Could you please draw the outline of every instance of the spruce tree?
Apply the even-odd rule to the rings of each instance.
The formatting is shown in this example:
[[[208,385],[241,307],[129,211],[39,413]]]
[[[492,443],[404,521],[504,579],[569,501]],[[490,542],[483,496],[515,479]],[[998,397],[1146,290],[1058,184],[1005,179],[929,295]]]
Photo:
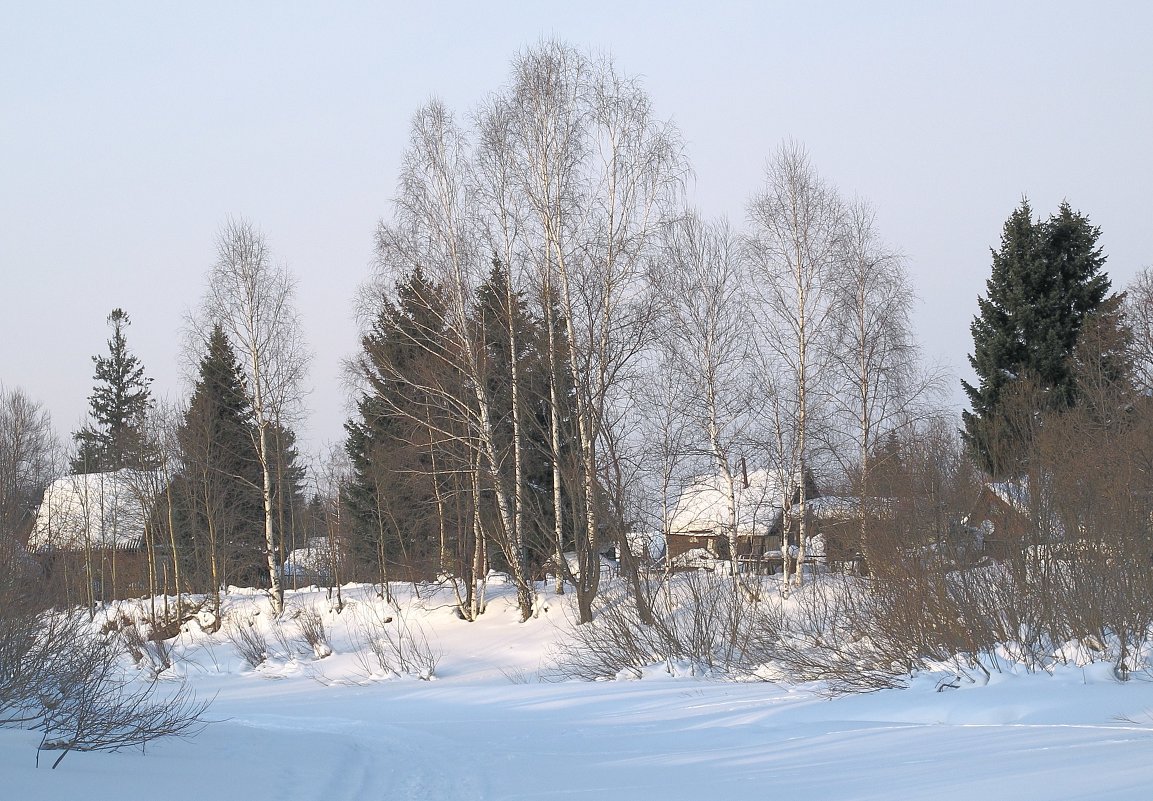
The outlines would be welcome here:
[[[142,363],[128,350],[124,331],[130,324],[130,318],[121,308],[112,310],[107,320],[114,330],[108,342],[109,356],[92,356],[96,366],[94,377],[97,382],[90,400],[92,422],[73,435],[79,450],[71,465],[74,473],[88,473],[113,471],[128,467],[149,469],[159,464],[157,454],[147,441],[144,431],[145,416],[151,406],[150,379],[145,377]]]
[[[178,434],[184,465],[179,486],[181,499],[177,530],[187,566],[202,579],[202,588],[227,581],[243,585],[257,585],[267,580],[264,546],[261,468],[254,449],[255,425],[240,365],[222,326],[216,324],[210,334],[204,356],[200,360],[196,385]]]
[[[987,472],[999,478],[1021,470],[1034,413],[1067,408],[1077,402],[1077,382],[1072,359],[1083,324],[1108,299],[1110,283],[1102,268],[1106,259],[1097,245],[1100,232],[1084,215],[1073,211],[1066,202],[1048,221],[1034,220],[1028,200],[1024,200],[1004,224],[1000,249],[992,252],[993,264],[986,297],[978,298],[979,311],[971,326],[975,349],[968,359],[979,380],[977,386],[961,382],[973,409],[963,412],[964,436],[971,453]],[[1015,409],[1013,405],[1029,405],[1028,409]]]
[[[396,298],[383,297],[370,331],[362,338],[363,351],[355,366],[366,388],[357,404],[358,418],[346,422],[346,451],[351,460],[352,476],[343,493],[350,520],[350,547],[355,563],[375,565],[377,579],[386,579],[391,565],[410,569],[435,553],[441,540],[441,522],[436,515],[438,487],[432,482],[452,478],[452,470],[462,465],[445,463],[455,457],[453,443],[443,430],[453,424],[427,402],[421,386],[463,386],[437,354],[443,351],[443,305],[438,288],[417,268],[396,287]],[[434,436],[442,461],[434,473],[432,462]]]

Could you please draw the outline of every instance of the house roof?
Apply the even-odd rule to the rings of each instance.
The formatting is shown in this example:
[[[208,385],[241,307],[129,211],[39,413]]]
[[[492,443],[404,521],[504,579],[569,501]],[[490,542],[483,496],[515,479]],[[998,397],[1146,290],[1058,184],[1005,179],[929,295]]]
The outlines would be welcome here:
[[[143,542],[150,500],[161,485],[162,477],[158,472],[126,470],[112,472],[71,475],[55,480],[46,489],[29,538],[29,551],[102,549],[123,549],[140,547]]]
[[[659,531],[630,531],[625,534],[630,551],[636,558],[648,561],[659,561],[666,554],[667,544],[663,533]]]
[[[288,553],[282,568],[283,575],[287,577],[318,575],[327,574],[331,565],[331,545],[327,537],[314,537],[308,539],[305,547],[292,550]]]
[[[990,482],[986,486],[993,494],[1009,507],[1017,511],[1028,509],[1030,500],[1028,477],[1026,476],[1019,479],[999,482]]]
[[[792,485],[786,471],[759,470],[748,473],[748,488],[744,484],[743,477],[737,477],[733,488],[736,510],[736,531],[739,536],[767,535],[780,512],[785,494]],[[698,477],[681,494],[670,517],[670,534],[681,534],[706,531],[722,531],[728,526],[729,516],[728,494],[725,480],[719,476]]]

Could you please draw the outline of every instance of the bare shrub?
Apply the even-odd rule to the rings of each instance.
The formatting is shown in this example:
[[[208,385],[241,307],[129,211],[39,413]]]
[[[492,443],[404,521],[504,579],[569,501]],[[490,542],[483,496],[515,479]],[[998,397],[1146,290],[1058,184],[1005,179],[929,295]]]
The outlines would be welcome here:
[[[61,751],[51,767],[56,767],[69,751],[113,751],[169,736],[190,736],[202,728],[207,702],[199,701],[185,683],[168,684],[162,693],[155,679],[145,684],[123,671],[124,639],[117,631],[92,632],[83,613],[50,612],[40,602],[42,588],[27,572],[27,566],[5,557],[12,553],[0,547],[0,726],[14,726],[41,731],[39,751]]]
[[[301,611],[297,619],[301,634],[305,641],[312,649],[315,658],[322,659],[332,654],[332,649],[327,640],[327,636],[322,616],[314,609],[306,609]]]
[[[1016,566],[998,562],[958,567],[951,559],[921,556],[889,561],[885,572],[867,577],[825,576],[802,593],[794,594],[788,606],[765,606],[760,631],[772,633],[771,657],[781,673],[797,680],[823,681],[831,694],[904,686],[910,673],[943,665],[974,680],[1004,668],[1006,660],[1014,669],[1049,670],[1064,659],[1063,644],[1083,639],[1098,644],[1096,649],[1078,650],[1079,659],[1115,659],[1124,646],[1112,629],[1092,629],[1076,622],[1070,612],[1083,597],[1073,590],[1086,582],[1071,565],[1049,558],[1045,549]],[[1093,584],[1099,594],[1108,595],[1108,588]]]
[[[522,668],[500,668],[500,674],[512,684],[522,685],[540,682],[540,677]]]
[[[931,424],[903,443],[889,468],[894,473],[887,485],[889,514],[872,521],[862,534],[869,557],[866,577],[827,575],[783,605],[763,605],[758,633],[770,640],[763,650],[781,674],[799,680],[823,682],[830,693],[873,690],[905,685],[909,673],[943,663],[960,672],[996,670],[998,646],[1025,643],[1018,656],[1038,653],[1043,648],[1040,622],[1048,607],[1038,601],[1035,581],[981,556],[984,532],[979,525],[981,485],[950,430]]]
[[[636,607],[630,603],[627,593],[616,585],[601,592],[594,604],[593,620],[573,628],[573,641],[559,645],[556,655],[556,671],[563,678],[590,680],[615,677],[624,673],[637,678],[641,677],[643,668],[661,662],[666,656],[661,638],[655,630],[641,621]]]
[[[945,662],[960,673],[1003,669],[1048,670],[1069,659],[1111,662],[1120,681],[1145,665],[1153,616],[1153,545],[1149,535],[1153,500],[1147,477],[1153,464],[1153,428],[1148,401],[1116,392],[1103,382],[1086,386],[1081,406],[1038,416],[1035,396],[1024,390],[1015,399],[1014,424],[1028,431],[1026,451],[1014,459],[1025,467],[1018,476],[995,483],[978,480],[948,443],[912,442],[904,449],[893,516],[873,526],[874,545],[868,579],[844,584],[830,600],[803,598],[791,616],[772,623],[780,633],[777,659],[796,675],[823,679],[840,688],[853,689],[900,683],[903,674]],[[852,676],[854,660],[863,667]]]
[[[871,615],[869,594],[857,577],[830,574],[822,576],[791,594],[787,602],[767,604],[760,610],[758,635],[769,641],[761,654],[768,659],[774,672],[793,681],[821,681],[830,694],[890,688],[902,686],[901,675],[907,671],[904,655],[869,637],[867,624]]]
[[[154,678],[173,666],[173,658],[171,647],[160,631],[152,630],[147,638],[142,634],[139,624],[133,622],[121,628],[119,633],[124,647],[137,665],[147,669]]]
[[[199,700],[183,682],[167,692],[160,692],[156,679],[143,685],[123,673],[119,660],[121,654],[115,639],[106,641],[82,634],[69,648],[55,656],[52,677],[38,688],[37,701],[40,707],[36,726],[43,734],[37,751],[62,751],[51,767],[56,768],[69,751],[114,751],[168,736],[189,736],[201,730],[208,702]]]
[[[231,618],[225,626],[226,636],[249,666],[255,668],[265,662],[270,654],[268,643],[266,637],[255,625],[252,619],[242,622]]]
[[[769,640],[757,630],[760,604],[749,601],[749,595],[734,578],[703,571],[673,575],[668,582],[649,583],[653,624],[643,623],[637,602],[620,586],[613,586],[598,597],[593,621],[575,627],[572,641],[558,647],[555,670],[560,676],[590,680],[623,676],[641,677],[646,668],[664,662],[670,673],[682,669],[694,675],[747,675],[764,662]]]
[[[205,606],[206,600],[197,600],[181,597],[172,604],[166,603],[147,616],[147,621],[150,626],[150,639],[155,640],[169,640],[179,635],[184,624],[196,618]]]
[[[433,678],[442,655],[440,651],[430,644],[422,626],[399,611],[394,617],[375,607],[367,607],[357,615],[361,647],[356,654],[358,662],[367,674],[385,673],[401,676],[412,676],[425,680]]]
[[[285,659],[293,659],[298,655],[305,655],[309,650],[304,647],[304,643],[297,641],[295,637],[291,636],[285,625],[285,619],[280,616],[271,621],[272,638],[279,647],[279,656]],[[273,655],[270,651],[269,656]]]
[[[81,625],[70,617],[58,614],[42,614],[16,594],[2,592],[8,588],[0,586],[0,725],[33,725],[38,721],[43,710],[39,701],[41,686],[53,684],[52,670],[56,652],[65,653],[80,634]],[[0,579],[0,585],[8,583]]]

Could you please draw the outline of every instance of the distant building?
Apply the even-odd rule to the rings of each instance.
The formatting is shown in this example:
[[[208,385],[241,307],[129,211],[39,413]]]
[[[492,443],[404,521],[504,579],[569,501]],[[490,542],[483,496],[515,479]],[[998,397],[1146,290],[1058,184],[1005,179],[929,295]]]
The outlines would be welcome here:
[[[674,564],[680,561],[694,561],[706,558],[731,559],[727,528],[730,520],[729,495],[724,478],[712,476],[699,478],[690,484],[681,494],[670,517],[667,539],[666,558]],[[759,470],[743,475],[738,476],[733,489],[736,511],[737,558],[760,559],[767,552],[781,549],[780,520],[784,501],[793,492],[787,471]]]
[[[282,567],[282,578],[294,587],[303,586],[312,584],[321,585],[329,583],[332,579],[333,558],[339,554],[333,552],[333,544],[328,537],[313,537],[308,539],[303,548],[298,548],[289,552]]]
[[[877,535],[876,527],[879,521],[892,520],[894,500],[888,498],[845,496],[822,496],[806,500],[805,508],[806,557],[822,561],[832,569],[857,571],[864,567],[864,549],[862,545],[862,528],[864,520],[872,521],[873,535]],[[800,504],[793,504],[788,518],[789,540],[795,544],[799,535],[801,512]]]
[[[160,473],[125,469],[113,472],[71,475],[56,480],[47,487],[29,537],[28,550],[41,563],[51,587],[69,601],[101,600],[145,594],[149,590],[146,544],[147,527],[154,499],[163,484]]]
[[[1033,509],[1028,479],[984,483],[964,523],[981,532],[982,550],[994,559],[1006,559],[1018,556],[1027,548],[1041,544],[1042,538],[1050,543],[1065,540],[1065,531],[1059,519],[1052,515],[1051,510]],[[1046,536],[1041,538],[1042,528]],[[1036,525],[1044,521],[1044,526]]]

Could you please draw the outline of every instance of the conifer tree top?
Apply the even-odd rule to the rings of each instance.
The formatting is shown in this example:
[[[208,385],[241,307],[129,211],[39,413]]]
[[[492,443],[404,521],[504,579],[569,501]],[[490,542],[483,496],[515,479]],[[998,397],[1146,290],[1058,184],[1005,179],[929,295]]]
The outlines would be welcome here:
[[[1076,403],[1076,383],[1071,361],[1083,323],[1109,298],[1110,280],[1102,270],[1106,259],[1097,243],[1101,231],[1065,201],[1047,221],[1035,219],[1029,202],[1025,198],[1004,223],[999,250],[992,250],[992,272],[986,283],[987,295],[978,298],[979,311],[971,326],[974,349],[968,360],[978,378],[977,386],[961,381],[972,409],[963,413],[966,443],[985,469],[998,477],[1012,471],[1019,462],[1022,444],[1019,433],[1013,434],[1004,407],[1008,393],[1031,385],[1049,408],[1065,408]]]
[[[143,432],[145,417],[152,404],[150,389],[151,379],[146,377],[140,360],[128,350],[124,330],[132,323],[127,313],[116,307],[106,319],[112,327],[107,356],[93,356],[96,384],[89,398],[92,422],[74,435],[79,449],[73,463],[73,472],[86,473],[118,470],[126,467],[151,468],[156,466],[156,454],[151,452]]]

